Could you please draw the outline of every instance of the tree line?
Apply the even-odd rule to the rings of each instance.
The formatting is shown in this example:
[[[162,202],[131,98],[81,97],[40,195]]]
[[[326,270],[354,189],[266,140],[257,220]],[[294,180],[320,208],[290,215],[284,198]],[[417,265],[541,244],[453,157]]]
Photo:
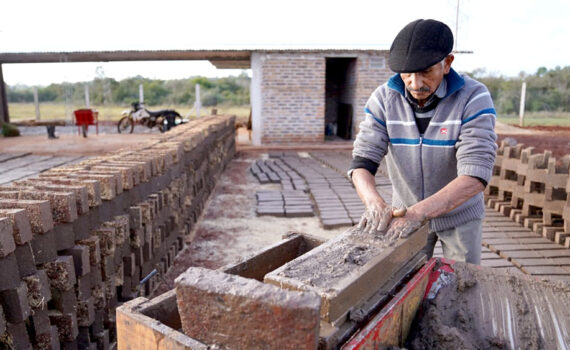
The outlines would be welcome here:
[[[468,74],[486,85],[491,93],[496,109],[499,114],[517,114],[520,107],[521,91],[522,83],[526,82],[527,86],[526,90],[525,107],[525,111],[537,112],[541,111],[552,112],[570,112],[570,66],[563,67],[556,67],[553,69],[548,69],[544,67],[539,68],[534,74],[527,74],[522,72],[516,77],[507,77],[490,75],[483,69],[478,69]]]
[[[146,105],[170,105],[193,104],[195,100],[195,84],[201,84],[201,101],[203,106],[215,106],[220,104],[233,105],[249,105],[250,77],[244,72],[238,76],[219,78],[193,77],[188,79],[172,80],[153,80],[139,76],[118,81],[111,78],[98,78],[90,82],[53,84],[38,88],[38,97],[40,102],[48,102],[59,103],[84,101],[85,83],[89,86],[91,103],[96,105],[113,104],[128,104],[138,99],[140,83],[144,85],[144,96]],[[520,106],[521,86],[524,80],[527,84],[525,107],[527,111],[570,112],[570,66],[562,68],[558,66],[551,70],[541,66],[534,74],[521,73],[516,77],[507,77],[490,74],[484,69],[478,69],[467,74],[482,82],[488,87],[499,114],[517,114]],[[33,88],[28,86],[7,86],[7,97],[9,102],[33,102]]]
[[[238,76],[218,78],[208,78],[199,76],[186,79],[172,80],[155,80],[138,76],[118,81],[112,78],[97,78],[89,82],[51,84],[47,86],[37,87],[38,98],[39,102],[60,103],[82,103],[85,99],[85,84],[89,87],[90,103],[95,105],[118,104],[128,104],[139,99],[139,85],[142,84],[144,88],[144,100],[147,105],[192,105],[195,101],[196,84],[200,85],[201,102],[203,106],[229,105],[240,106],[249,104],[249,95],[250,79],[245,71]],[[7,96],[8,102],[34,102],[33,86],[7,86]]]

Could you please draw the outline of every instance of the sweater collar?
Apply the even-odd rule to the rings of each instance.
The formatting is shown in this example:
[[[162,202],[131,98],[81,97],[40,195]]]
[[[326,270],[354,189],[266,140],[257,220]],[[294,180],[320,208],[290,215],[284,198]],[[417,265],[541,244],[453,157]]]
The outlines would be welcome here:
[[[447,97],[454,93],[463,87],[465,83],[464,78],[459,75],[453,68],[450,68],[450,72],[443,77],[446,81],[447,89],[446,95],[443,98]],[[391,77],[388,82],[388,87],[399,92],[402,96],[406,97],[405,85],[403,81],[400,76],[401,75],[397,73]]]

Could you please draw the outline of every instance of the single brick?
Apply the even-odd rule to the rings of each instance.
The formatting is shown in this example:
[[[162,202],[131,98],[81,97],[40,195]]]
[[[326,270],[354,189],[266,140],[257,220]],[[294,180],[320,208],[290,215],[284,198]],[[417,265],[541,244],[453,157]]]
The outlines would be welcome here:
[[[34,310],[34,311],[30,317],[30,320],[33,325],[36,334],[43,334],[50,333],[51,326],[48,314],[47,308],[45,309],[38,309]]]
[[[11,219],[3,217],[5,218],[0,218],[0,259],[15,251],[16,246],[15,243]]]
[[[36,334],[35,339],[35,346],[34,350],[54,350],[52,349],[60,350],[60,345],[59,336],[57,327],[52,325],[47,332],[41,333]],[[49,322],[49,316],[48,319]]]
[[[72,175],[80,181],[95,181],[98,183],[98,187],[100,199],[105,200],[112,200],[116,195],[116,181],[114,175],[94,174],[84,173],[76,174]],[[90,204],[94,204],[96,203],[91,202]],[[100,202],[95,205],[100,205]]]
[[[73,257],[71,256],[58,256],[55,261],[44,264],[44,268],[50,280],[50,286],[53,288],[59,289],[63,291],[69,290],[73,288],[76,282],[76,278],[74,266]]]
[[[26,212],[24,209],[0,209],[0,217],[6,217],[10,219],[12,223],[13,232],[14,236],[14,240],[17,245],[21,245],[25,243],[30,241],[33,237],[32,229],[30,223],[30,221]]]
[[[101,254],[105,256],[114,254],[115,250],[115,236],[116,230],[112,227],[100,227],[92,232],[92,235],[99,237],[99,242],[100,246]]]
[[[28,301],[34,312],[39,309],[45,309],[45,307],[52,297],[49,282],[47,275],[44,270],[38,270],[35,274],[21,278],[26,283],[28,292]]]
[[[89,274],[82,276],[78,276],[77,279],[76,292],[78,301],[86,300],[86,299],[91,297],[92,279],[92,274],[94,274],[93,270]]]
[[[73,313],[75,314],[77,311],[77,301],[74,288],[69,290],[64,291],[54,288],[52,290],[52,299],[49,306],[50,309],[56,309],[64,314]]]
[[[1,306],[0,307],[0,335],[2,335],[5,333],[6,329],[6,321],[5,317],[4,312]]]
[[[54,227],[54,223],[52,218],[50,202],[46,200],[31,200],[9,199],[0,199],[0,208],[5,209],[25,209],[28,216],[33,233],[40,234],[46,233]]]
[[[101,259],[100,241],[98,236],[90,236],[92,237],[76,242],[80,245],[83,245],[89,247],[89,254],[90,266],[94,266],[98,265]]]
[[[20,274],[18,265],[17,260],[15,254],[11,254],[3,258],[0,258],[0,291],[16,288],[20,283]]]
[[[95,310],[93,298],[88,298],[85,300],[77,302],[77,319],[79,327],[88,327],[94,322],[95,318]]]
[[[48,200],[51,206],[52,218],[55,223],[68,222],[72,222],[77,219],[77,209],[75,195],[73,192],[36,191],[30,191],[19,191],[19,198],[27,200]]]
[[[56,310],[49,310],[48,313],[50,320],[51,324],[55,325],[57,328],[59,336],[59,340],[62,342],[75,340],[78,334],[78,328],[76,315],[74,313],[68,314],[64,314]]]
[[[35,260],[37,265],[43,264],[47,262],[55,260],[57,256],[56,240],[54,231],[53,230],[44,234],[38,235],[37,234],[31,242],[31,244],[34,255]]]
[[[191,267],[176,279],[176,287],[177,303],[183,329],[186,335],[208,344],[215,344],[223,347],[251,349],[255,348],[288,349],[315,349],[318,343],[320,302],[319,296],[310,292],[287,291],[255,280],[227,274],[220,271]]]
[[[61,252],[61,254],[68,255],[73,257],[75,271],[76,273],[76,277],[83,276],[90,272],[90,248],[85,245],[75,245],[73,248],[67,249]]]
[[[25,244],[16,246],[15,255],[18,265],[20,276],[21,277],[27,276],[36,273],[36,264],[31,244],[26,242]]]
[[[26,282],[21,282],[16,288],[5,290],[0,293],[0,301],[4,310],[6,319],[9,322],[14,323],[23,322],[29,316],[31,311],[28,299],[28,292]]]
[[[7,333],[11,339],[11,344],[13,349],[31,350],[32,346],[27,331],[25,322],[19,322],[17,323],[9,323],[7,326]]]

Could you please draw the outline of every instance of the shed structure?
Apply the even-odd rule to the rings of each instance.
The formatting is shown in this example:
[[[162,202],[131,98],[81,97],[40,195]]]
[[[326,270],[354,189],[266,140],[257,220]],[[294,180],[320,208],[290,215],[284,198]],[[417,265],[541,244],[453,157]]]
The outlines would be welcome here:
[[[216,68],[252,69],[250,100],[252,110],[252,141],[254,145],[313,143],[322,142],[326,139],[353,139],[358,130],[358,125],[364,116],[363,109],[368,98],[375,88],[387,81],[392,74],[387,65],[388,50],[356,49],[245,49],[241,50],[197,50],[62,52],[14,53],[0,53],[0,121],[9,121],[5,87],[2,76],[2,65],[14,63],[141,61],[176,60],[209,60]]]

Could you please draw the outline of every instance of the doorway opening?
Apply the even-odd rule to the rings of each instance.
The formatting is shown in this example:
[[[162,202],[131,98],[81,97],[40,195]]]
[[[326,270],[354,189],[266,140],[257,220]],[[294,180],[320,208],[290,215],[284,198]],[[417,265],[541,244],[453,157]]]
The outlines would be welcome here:
[[[352,139],[352,134],[353,108],[354,104],[356,83],[355,76],[356,58],[326,58],[325,106],[325,140],[348,139]]]

